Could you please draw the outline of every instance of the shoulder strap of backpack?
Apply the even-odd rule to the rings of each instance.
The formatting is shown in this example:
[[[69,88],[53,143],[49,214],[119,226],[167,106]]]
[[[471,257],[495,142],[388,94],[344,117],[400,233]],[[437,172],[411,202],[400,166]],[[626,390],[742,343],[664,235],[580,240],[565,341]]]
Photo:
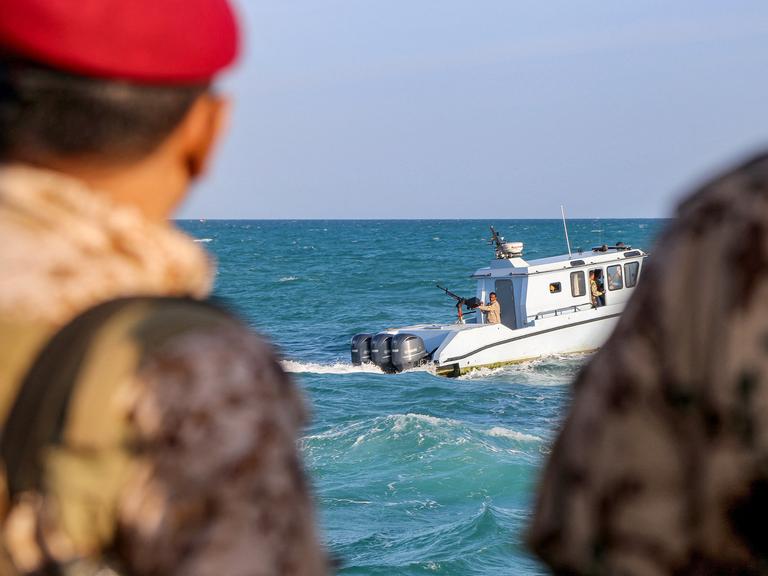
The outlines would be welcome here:
[[[125,314],[137,314],[141,321],[135,322],[131,337],[136,340],[142,353],[152,350],[169,338],[186,330],[236,320],[233,316],[220,306],[209,301],[199,301],[187,298],[133,297],[109,301],[85,311],[56,333],[42,350],[24,378],[5,424],[0,441],[0,456],[6,468],[7,489],[11,498],[22,491],[40,488],[43,452],[46,446],[60,443],[63,429],[67,420],[69,405],[88,353],[103,331]]]

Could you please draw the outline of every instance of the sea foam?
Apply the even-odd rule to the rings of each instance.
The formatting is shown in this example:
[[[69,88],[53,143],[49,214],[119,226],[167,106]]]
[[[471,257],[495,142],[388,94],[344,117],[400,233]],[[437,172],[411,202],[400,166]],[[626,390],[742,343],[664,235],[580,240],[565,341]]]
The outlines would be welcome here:
[[[302,362],[291,360],[283,360],[282,366],[285,371],[291,373],[343,374],[366,373],[378,373],[383,374],[382,370],[373,364],[354,365],[347,363],[339,362],[331,364],[327,364],[307,362]]]
[[[493,427],[487,431],[488,436],[506,438],[514,440],[522,441],[537,442],[542,440],[540,437],[533,435],[520,432],[502,427]]]

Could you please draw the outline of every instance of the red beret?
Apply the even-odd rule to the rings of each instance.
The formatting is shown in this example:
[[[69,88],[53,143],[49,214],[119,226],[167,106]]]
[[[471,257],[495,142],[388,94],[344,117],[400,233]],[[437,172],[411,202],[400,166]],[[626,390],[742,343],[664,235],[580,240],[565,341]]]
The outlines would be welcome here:
[[[227,0],[0,0],[0,46],[13,54],[63,70],[87,76],[121,79],[153,84],[181,84],[205,82],[235,59],[238,47],[237,23]]]

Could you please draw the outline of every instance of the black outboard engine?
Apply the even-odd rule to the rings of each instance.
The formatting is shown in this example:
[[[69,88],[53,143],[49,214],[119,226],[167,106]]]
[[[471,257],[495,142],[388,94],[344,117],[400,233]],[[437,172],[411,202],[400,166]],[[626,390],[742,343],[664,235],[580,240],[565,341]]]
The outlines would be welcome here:
[[[424,343],[421,337],[415,335],[404,333],[393,336],[391,347],[392,363],[398,371],[406,370],[418,366],[427,355]]]
[[[351,342],[351,360],[353,365],[359,365],[371,362],[371,342],[372,334],[368,333],[362,333],[354,336]]]
[[[393,335],[386,333],[379,333],[372,337],[370,346],[371,354],[371,361],[378,366],[385,372],[392,372],[396,370],[392,362],[392,356],[391,347]]]

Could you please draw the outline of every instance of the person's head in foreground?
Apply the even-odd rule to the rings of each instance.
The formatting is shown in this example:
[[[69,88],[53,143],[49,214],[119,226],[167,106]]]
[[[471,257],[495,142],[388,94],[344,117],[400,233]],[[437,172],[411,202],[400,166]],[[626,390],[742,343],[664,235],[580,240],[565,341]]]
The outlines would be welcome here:
[[[49,0],[2,1],[0,28],[0,160],[43,167],[73,175],[122,203],[137,205],[150,219],[166,218],[184,195],[189,183],[203,172],[224,122],[226,106],[210,87],[216,75],[234,61],[238,46],[236,22],[224,0],[181,2],[124,2],[91,0],[75,4]]]
[[[301,398],[268,345],[231,314],[204,302],[211,287],[211,267],[202,249],[165,222],[195,179],[204,172],[225,120],[226,104],[211,88],[216,75],[234,61],[238,44],[236,21],[227,0],[0,0],[0,269],[0,451],[8,497],[0,496],[0,574],[263,575],[317,575],[327,573],[327,561],[316,534],[311,503],[295,442],[305,417]]]
[[[534,551],[558,574],[577,575],[765,574],[768,558],[764,526],[768,505],[768,201],[768,155],[761,155],[717,177],[685,200],[641,270],[637,288],[610,339],[583,370],[575,382],[571,407],[545,468],[529,539]]]

